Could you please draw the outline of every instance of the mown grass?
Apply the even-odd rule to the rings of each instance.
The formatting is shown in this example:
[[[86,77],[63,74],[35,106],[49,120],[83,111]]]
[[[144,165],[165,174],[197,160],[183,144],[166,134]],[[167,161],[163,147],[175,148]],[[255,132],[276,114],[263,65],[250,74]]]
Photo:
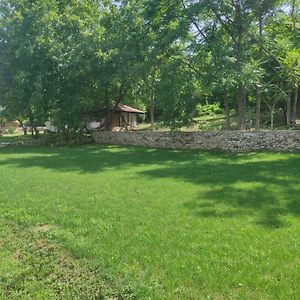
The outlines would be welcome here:
[[[51,227],[50,240],[61,245],[76,258],[84,259],[98,269],[97,276],[121,299],[230,299],[234,298],[263,299],[296,299],[300,294],[300,181],[299,176],[300,154],[266,153],[232,154],[189,151],[161,150],[131,147],[94,146],[71,147],[9,148],[0,149],[0,205],[1,217],[30,228],[45,224]],[[15,278],[10,268],[1,265],[0,273]],[[0,280],[0,290],[8,291]],[[103,295],[110,297],[111,293],[104,290]],[[2,247],[0,251],[5,254],[6,249]]]
[[[113,291],[108,289],[107,286],[99,276],[98,270],[89,266],[86,262],[76,259],[58,245],[48,240],[51,235],[51,226],[45,225],[41,225],[30,228],[18,225],[13,222],[0,218],[0,299],[102,299],[105,294],[117,299],[117,295]]]

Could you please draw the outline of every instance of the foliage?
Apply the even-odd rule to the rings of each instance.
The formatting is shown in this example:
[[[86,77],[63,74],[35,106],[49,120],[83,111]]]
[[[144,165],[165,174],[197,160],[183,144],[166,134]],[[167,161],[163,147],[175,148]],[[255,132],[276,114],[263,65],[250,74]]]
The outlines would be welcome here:
[[[197,110],[198,116],[205,116],[210,115],[221,114],[223,113],[223,109],[221,108],[219,103],[215,103],[211,104],[207,104],[203,105],[201,104],[197,105]]]
[[[161,77],[157,89],[157,105],[161,112],[161,117],[164,122],[173,128],[178,128],[189,123],[195,115],[196,105],[198,101],[197,96],[197,86],[194,76],[180,59],[174,59],[165,64],[161,71]],[[194,85],[190,83],[194,81]],[[181,100],[185,98],[185,102]]]
[[[8,128],[8,133],[11,134],[15,133],[16,129],[15,127],[11,126]]]
[[[40,143],[43,145],[75,145],[92,144],[93,142],[92,138],[90,136],[86,135],[82,135],[82,134],[78,132],[75,132],[67,134],[56,133],[44,134],[40,140]]]
[[[62,131],[75,132],[84,128],[82,114],[87,111],[108,107],[114,108],[122,101],[156,113],[160,120],[173,129],[189,124],[195,115],[197,104],[217,102],[228,111],[234,108],[238,113],[238,124],[240,129],[246,129],[247,111],[256,109],[255,118],[260,119],[260,110],[264,113],[274,104],[270,99],[276,99],[278,94],[287,95],[274,106],[286,113],[287,120],[290,113],[296,118],[300,79],[299,68],[300,46],[299,39],[300,13],[299,0],[264,0],[204,1],[146,0],[99,1],[87,0],[57,1],[1,0],[0,5],[0,86],[2,114],[9,120],[17,119],[21,122],[28,122],[34,129],[50,118]]]

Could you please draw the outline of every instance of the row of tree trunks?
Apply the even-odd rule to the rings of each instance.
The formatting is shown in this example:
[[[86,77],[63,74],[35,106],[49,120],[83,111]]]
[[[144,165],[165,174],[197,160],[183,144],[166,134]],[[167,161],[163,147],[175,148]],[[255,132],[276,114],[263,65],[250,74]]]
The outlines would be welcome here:
[[[294,94],[291,92],[287,100],[287,110],[286,117],[288,126],[295,126],[297,119],[297,111],[299,92],[299,86],[297,85],[295,89]],[[238,98],[243,100],[239,101],[238,114],[238,127],[241,131],[246,129],[246,114],[245,116],[247,101],[247,92],[245,86],[242,86],[240,90],[240,98]],[[261,95],[261,91],[258,87],[256,97],[256,111],[255,130],[260,130],[260,117]],[[224,95],[224,109],[226,121],[226,129],[231,129],[231,124],[230,111],[228,103],[228,98],[226,92]],[[274,129],[274,125],[275,101],[273,101],[271,105],[266,102],[270,112],[270,129],[272,130]]]

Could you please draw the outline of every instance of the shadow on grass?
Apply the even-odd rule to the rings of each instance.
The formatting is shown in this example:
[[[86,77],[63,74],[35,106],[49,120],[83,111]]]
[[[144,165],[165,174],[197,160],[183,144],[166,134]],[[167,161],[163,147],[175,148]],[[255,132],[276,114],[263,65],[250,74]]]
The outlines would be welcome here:
[[[248,216],[255,216],[257,224],[270,228],[277,228],[289,225],[281,217],[291,215],[300,217],[300,180],[298,175],[300,167],[300,154],[290,154],[270,153],[269,155],[261,153],[255,154],[237,154],[191,151],[162,150],[139,147],[129,147],[99,146],[56,147],[24,148],[11,148],[1,149],[0,153],[9,155],[0,160],[0,168],[5,165],[23,168],[39,167],[60,172],[66,172],[77,171],[81,173],[97,173],[111,169],[122,170],[131,167],[142,167],[133,170],[133,175],[159,179],[166,178],[187,182],[197,185],[206,187],[206,192],[201,192],[198,199],[186,201],[181,207],[192,212],[196,217],[205,218],[230,218]]]
[[[10,165],[23,168],[39,167],[53,170],[61,172],[69,172],[78,171],[84,173],[97,173],[109,169],[115,169],[126,168],[130,166],[156,165],[161,166],[168,166],[184,164],[185,165],[209,158],[213,159],[219,155],[212,152],[181,151],[161,149],[155,149],[140,147],[125,147],[88,145],[90,146],[73,146],[51,147],[9,147],[0,149],[0,154],[6,154],[10,156],[0,161],[0,165]],[[222,154],[223,157],[228,157],[228,159],[235,160],[234,156],[227,154]]]
[[[242,156],[238,155],[230,158],[226,157],[223,161],[197,162],[192,162],[188,165],[177,167],[161,168],[154,170],[147,170],[141,174],[151,177],[180,179],[194,184],[203,185],[209,190],[201,193],[197,199],[190,200],[182,204],[184,208],[190,210],[195,216],[203,218],[230,218],[246,216],[253,216],[257,219],[256,223],[268,228],[278,228],[290,225],[281,218],[288,215],[300,217],[300,178],[298,177],[300,166],[300,156],[292,155],[287,154],[286,159],[275,159],[280,158],[280,154],[274,154],[274,160],[264,160],[252,161],[246,159],[247,155]]]

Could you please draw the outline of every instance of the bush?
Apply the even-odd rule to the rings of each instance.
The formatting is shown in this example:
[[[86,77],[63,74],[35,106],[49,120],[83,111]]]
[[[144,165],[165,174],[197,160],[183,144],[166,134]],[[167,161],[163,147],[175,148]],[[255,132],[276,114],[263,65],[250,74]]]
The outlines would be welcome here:
[[[215,103],[211,104],[207,104],[203,105],[201,104],[197,105],[197,112],[199,116],[208,116],[217,114],[221,114],[223,113],[223,109],[221,108],[219,103]]]
[[[65,135],[61,133],[55,133],[51,134],[47,134],[42,137],[42,142],[46,145],[71,145],[84,144],[88,144],[93,143],[93,139],[89,136],[87,135],[83,135],[79,133],[69,133]]]
[[[16,128],[12,126],[11,125],[8,129],[8,133],[10,134],[14,134],[16,130]]]

